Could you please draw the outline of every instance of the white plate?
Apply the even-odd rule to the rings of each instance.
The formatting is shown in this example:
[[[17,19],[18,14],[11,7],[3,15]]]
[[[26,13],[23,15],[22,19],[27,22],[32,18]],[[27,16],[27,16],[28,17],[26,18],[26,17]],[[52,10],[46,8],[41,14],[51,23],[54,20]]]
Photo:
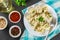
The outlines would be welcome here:
[[[23,21],[24,19],[24,24],[29,33],[30,33],[35,36],[40,36],[40,37],[48,35],[46,34],[48,33],[42,34],[41,34],[35,31],[31,28],[31,26],[28,21],[25,17],[26,14],[27,16],[28,9],[28,7],[26,12],[25,13],[24,17]],[[54,10],[53,8],[46,4],[42,2],[39,2],[38,5],[40,5],[47,6],[49,13],[53,14],[52,15],[56,20],[56,24],[49,34],[53,32],[56,28],[57,24],[57,19],[58,21],[57,16],[57,14]],[[31,7],[38,6],[36,5],[32,5]]]

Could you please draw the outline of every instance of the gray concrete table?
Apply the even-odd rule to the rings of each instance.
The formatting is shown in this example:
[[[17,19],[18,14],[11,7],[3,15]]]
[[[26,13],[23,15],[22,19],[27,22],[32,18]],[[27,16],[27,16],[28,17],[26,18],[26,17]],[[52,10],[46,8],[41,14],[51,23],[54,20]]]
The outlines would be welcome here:
[[[0,16],[2,16],[6,17],[8,21],[8,25],[7,28],[2,31],[0,31],[0,40],[19,40],[21,36],[20,37],[15,39],[11,37],[10,37],[9,33],[9,29],[12,25],[16,25],[20,26],[22,30],[22,34],[20,35],[22,35],[25,29],[23,22],[23,15],[21,11],[23,9],[35,3],[41,1],[39,0],[27,0],[27,6],[26,7],[20,6],[18,7],[14,2],[12,3],[14,8],[16,8],[14,9],[20,12],[21,12],[22,18],[20,22],[16,24],[11,23],[8,18],[8,15],[10,14],[1,13],[0,11]],[[56,40],[54,38],[50,40]]]

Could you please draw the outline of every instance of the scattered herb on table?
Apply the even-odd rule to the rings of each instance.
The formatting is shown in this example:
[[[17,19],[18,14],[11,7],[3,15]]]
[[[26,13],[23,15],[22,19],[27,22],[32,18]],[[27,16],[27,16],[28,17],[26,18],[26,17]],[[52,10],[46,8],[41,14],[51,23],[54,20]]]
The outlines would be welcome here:
[[[26,6],[26,0],[15,0],[15,2],[18,6],[22,6],[20,5],[25,6]]]

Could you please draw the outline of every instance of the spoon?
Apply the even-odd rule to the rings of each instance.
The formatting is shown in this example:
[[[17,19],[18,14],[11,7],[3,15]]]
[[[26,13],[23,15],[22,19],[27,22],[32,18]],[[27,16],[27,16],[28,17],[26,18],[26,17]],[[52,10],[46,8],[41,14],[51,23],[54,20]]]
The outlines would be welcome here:
[[[49,29],[47,34],[45,40],[48,40],[48,36],[51,30],[52,30],[56,23],[56,19],[54,18],[53,17],[51,22],[50,23],[50,27],[51,25],[50,29]]]

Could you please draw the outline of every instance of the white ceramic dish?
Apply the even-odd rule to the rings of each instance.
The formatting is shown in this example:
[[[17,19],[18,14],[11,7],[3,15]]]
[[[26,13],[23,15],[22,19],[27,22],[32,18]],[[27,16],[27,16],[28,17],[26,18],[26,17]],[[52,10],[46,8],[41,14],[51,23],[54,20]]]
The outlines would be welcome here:
[[[0,18],[3,18],[5,20],[6,24],[3,28],[0,28],[0,30],[4,30],[7,26],[8,23],[6,18],[4,16],[0,16]]]
[[[25,17],[25,15],[29,14],[27,13],[28,11],[28,7],[26,12],[25,13],[24,18],[23,22],[24,20],[24,24],[29,33],[30,33],[35,36],[46,36],[47,34],[48,33],[42,34],[41,34],[35,31],[31,28],[31,26],[28,21]],[[54,27],[49,34],[53,32],[56,28],[57,24],[57,19],[58,21],[57,16],[57,14],[54,10],[53,8],[46,4],[42,2],[38,3],[37,5],[33,5],[30,7],[34,7],[38,5],[42,6],[40,5],[47,6],[48,10],[48,12],[52,14],[52,16],[56,19],[56,23]]]
[[[17,11],[12,11],[9,15],[9,17],[8,17],[11,22],[14,23],[18,23],[21,19],[21,14]],[[18,21],[14,22],[10,19],[10,15],[14,12],[16,12],[20,15],[20,19]]]
[[[10,30],[9,28],[9,33],[11,37],[16,38],[20,36],[21,34],[21,28],[19,26],[15,25],[13,26],[11,26]],[[19,34],[15,36],[11,34],[11,33],[12,28],[16,27],[18,28],[20,33]]]

